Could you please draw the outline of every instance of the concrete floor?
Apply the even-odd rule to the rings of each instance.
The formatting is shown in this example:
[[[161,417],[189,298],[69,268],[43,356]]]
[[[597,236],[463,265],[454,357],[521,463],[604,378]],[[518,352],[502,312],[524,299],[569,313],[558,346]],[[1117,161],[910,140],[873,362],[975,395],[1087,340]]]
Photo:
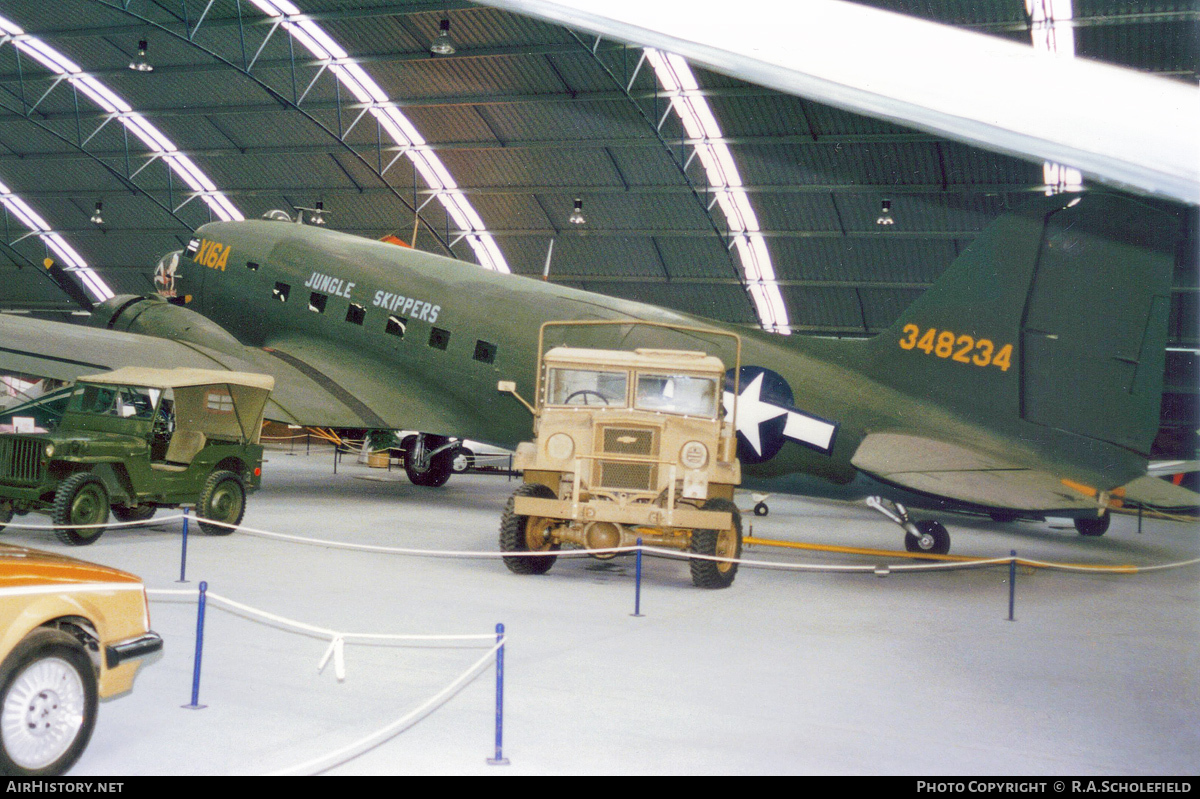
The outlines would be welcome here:
[[[500,621],[508,630],[504,753],[512,764],[493,767],[494,671],[489,667],[437,710],[392,739],[329,774],[1036,774],[1183,775],[1200,773],[1200,566],[1124,576],[1022,570],[1017,579],[1016,620],[1009,622],[1007,568],[916,574],[819,574],[743,568],[732,589],[711,592],[692,587],[685,563],[651,558],[645,564],[641,618],[634,618],[634,560],[561,559],[545,577],[515,577],[497,560],[411,557],[288,543],[239,532],[227,537],[189,536],[188,586],[179,585],[180,525],[110,532],[87,549],[60,546],[48,532],[13,531],[4,540],[75,555],[139,573],[152,589],[192,588],[205,579],[211,592],[309,624],[351,632],[486,634]],[[194,599],[152,600],[152,624],[167,642],[163,658],[143,670],[131,694],[103,704],[92,742],[72,773],[77,775],[254,774],[285,768],[358,740],[420,705],[487,651],[476,643],[346,645],[346,680],[315,668],[329,643],[209,606],[200,699],[206,709],[189,710],[196,609]],[[334,477],[327,448],[308,456],[271,452],[264,489],[251,498],[245,524],[279,532],[376,545],[494,552],[500,511],[515,484],[496,474],[456,476],[442,489],[415,488],[400,475],[344,462]],[[942,515],[957,554],[1038,558],[1074,562],[1150,565],[1195,558],[1200,551],[1198,526],[1167,522],[1117,518],[1102,539],[1082,539],[1073,530]],[[899,529],[863,506],[776,496],[769,517],[746,517],[757,537],[887,548],[900,547]],[[784,562],[872,564],[882,558],[755,547],[745,557]]]

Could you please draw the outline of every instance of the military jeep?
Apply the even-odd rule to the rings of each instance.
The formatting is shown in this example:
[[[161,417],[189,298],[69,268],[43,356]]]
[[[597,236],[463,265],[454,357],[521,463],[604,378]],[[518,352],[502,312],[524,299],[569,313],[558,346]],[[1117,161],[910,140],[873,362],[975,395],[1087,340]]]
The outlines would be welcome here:
[[[611,558],[617,553],[606,550],[642,543],[717,558],[740,558],[742,546],[741,519],[732,497],[742,477],[736,454],[735,408],[722,409],[727,368],[720,358],[698,351],[639,348],[631,351],[556,346],[543,354],[546,326],[604,324],[597,322],[555,322],[543,327],[539,345],[536,405],[527,405],[534,414],[535,441],[519,444],[514,462],[525,480],[507,504],[500,526],[500,549],[508,553],[552,553],[567,543],[599,551],[594,557]],[[695,558],[689,560],[693,584],[707,588],[727,588],[736,576],[737,562]],[[517,574],[541,574],[552,568],[556,555],[505,557],[507,567]],[[708,337],[729,337],[731,351],[740,355],[740,338],[731,334],[694,329]],[[515,394],[515,383],[501,382],[498,388]],[[733,377],[739,374],[740,363],[734,363]],[[670,331],[693,330],[672,325]]]
[[[89,545],[101,537],[110,512],[121,522],[149,519],[159,507],[194,506],[203,531],[212,535],[227,535],[243,518],[247,493],[260,487],[263,448],[258,444],[264,409],[275,380],[270,376],[209,370],[126,368],[80,379],[72,391],[60,421],[53,430],[0,433],[0,530],[15,515],[40,510],[51,514],[59,540],[72,545]]]

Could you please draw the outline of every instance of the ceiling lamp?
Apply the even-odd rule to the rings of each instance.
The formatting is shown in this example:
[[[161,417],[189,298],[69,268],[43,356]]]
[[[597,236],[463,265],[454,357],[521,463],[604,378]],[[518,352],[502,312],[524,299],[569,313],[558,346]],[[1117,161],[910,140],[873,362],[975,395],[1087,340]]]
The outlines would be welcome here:
[[[574,209],[569,218],[569,222],[576,225],[582,225],[586,223],[586,220],[582,213],[582,199],[576,198],[574,202]]]
[[[440,21],[439,28],[439,33],[431,45],[430,49],[432,53],[439,55],[451,55],[455,53],[456,49],[450,37],[449,31],[450,25],[448,18],[444,18]]]
[[[895,221],[891,214],[891,202],[888,198],[881,201],[880,215],[876,218],[876,224],[882,226],[889,226],[894,225]]]
[[[153,71],[153,66],[147,61],[148,41],[143,39],[139,41],[137,55],[135,59],[129,63],[129,69],[142,72],[148,72]]]
[[[97,200],[94,211],[89,220],[94,224],[99,225],[103,224],[102,211],[102,202]]]
[[[307,224],[317,226],[321,226],[325,224],[323,216],[324,212],[323,201],[317,201],[314,207],[310,207],[297,206],[297,215],[295,221],[299,224],[304,224],[306,221],[303,211],[308,211],[309,215],[307,219]]]

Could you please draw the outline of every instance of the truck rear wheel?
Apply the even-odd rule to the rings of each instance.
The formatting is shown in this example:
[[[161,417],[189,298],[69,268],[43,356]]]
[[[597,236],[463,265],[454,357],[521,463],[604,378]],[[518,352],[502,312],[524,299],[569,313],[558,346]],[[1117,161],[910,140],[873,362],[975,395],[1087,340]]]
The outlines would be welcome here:
[[[57,488],[51,515],[54,524],[62,526],[54,531],[58,539],[68,545],[79,546],[92,544],[102,535],[109,516],[110,507],[108,493],[101,479],[88,472],[79,472],[68,477]]]
[[[502,515],[499,539],[501,552],[517,553],[558,551],[559,545],[550,541],[545,534],[554,522],[548,518],[517,515],[514,511],[514,501],[516,497],[530,497],[556,499],[556,493],[546,486],[536,483],[523,483],[510,498]],[[556,555],[537,556],[503,557],[504,562],[508,569],[517,575],[545,574],[556,561]]]
[[[196,507],[196,511],[199,523],[204,532],[209,535],[229,535],[242,520],[245,512],[246,491],[244,482],[240,476],[230,471],[222,470],[211,473],[205,484]],[[215,524],[211,522],[219,522],[223,524]]]
[[[712,498],[703,505],[702,510],[728,512],[733,516],[730,528],[721,530],[701,529],[693,531],[689,550],[695,554],[716,557],[740,559],[742,552],[742,532],[739,511],[733,502],[719,498]],[[737,563],[694,558],[689,561],[693,584],[703,588],[727,588],[734,582],[738,567]]]

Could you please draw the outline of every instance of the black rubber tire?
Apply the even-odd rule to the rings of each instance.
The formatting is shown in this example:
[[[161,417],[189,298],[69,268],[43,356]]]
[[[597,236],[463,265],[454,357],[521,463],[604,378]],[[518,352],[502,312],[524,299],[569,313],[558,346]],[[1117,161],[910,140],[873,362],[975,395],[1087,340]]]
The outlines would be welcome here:
[[[455,451],[452,461],[452,473],[459,474],[467,472],[474,468],[475,464],[475,457],[473,452],[469,449],[465,447],[461,447]]]
[[[767,516],[769,512],[769,508],[765,502],[757,502],[753,508],[753,514],[759,517],[763,517]]]
[[[196,515],[200,526],[206,535],[223,536],[231,534],[234,527],[240,524],[244,516],[246,503],[246,490],[244,481],[240,475],[226,470],[220,470],[212,473],[206,481],[196,506]],[[225,524],[213,524],[214,520]]]
[[[157,507],[153,505],[143,504],[136,507],[129,507],[121,505],[116,505],[112,506],[111,511],[114,517],[121,522],[129,522],[144,521],[153,517],[156,513]]]
[[[413,458],[405,457],[405,470],[410,482],[418,486],[434,488],[444,485],[449,479],[453,471],[453,450],[447,450],[431,458],[426,469],[422,470],[417,469]]]
[[[509,499],[502,515],[499,536],[499,545],[502,552],[520,553],[534,551],[558,551],[560,545],[552,543],[547,545],[542,549],[531,549],[527,536],[528,525],[546,523],[538,517],[530,517],[518,515],[514,512],[514,500],[517,496],[556,499],[556,493],[545,485],[534,483],[522,483]],[[550,570],[557,558],[553,555],[539,557],[504,557],[503,561],[508,569],[515,574],[525,575],[544,574]]]
[[[1102,536],[1108,531],[1111,521],[1112,513],[1106,513],[1096,518],[1075,518],[1074,525],[1080,534],[1089,537],[1097,537]]]
[[[5,502],[0,504],[0,533],[4,530],[6,525],[12,520],[14,513],[13,508],[11,503]]]
[[[37,628],[29,633],[12,651],[0,666],[0,774],[36,777],[61,775],[71,768],[87,746],[94,728],[98,704],[97,678],[93,665],[82,644],[68,633],[53,628]],[[55,721],[71,725],[78,718],[79,727],[67,732],[60,744],[61,754],[46,763],[58,750],[35,754],[20,745],[31,741],[20,737],[29,729],[53,727]],[[74,697],[75,707],[68,710],[62,706],[68,693],[53,688],[62,682],[51,677],[67,675],[71,672],[77,676],[83,693]],[[65,713],[67,719],[55,718]]]
[[[731,512],[732,518],[732,528],[726,531],[705,529],[694,530],[692,534],[689,549],[694,554],[740,559],[742,555],[742,545],[743,539],[740,513],[735,504],[727,499],[714,498],[709,500],[702,506],[702,510]],[[736,577],[739,563],[722,562],[700,559],[690,559],[689,563],[693,584],[698,587],[710,589],[728,588]]]
[[[932,539],[931,546],[923,547],[921,543],[921,538],[910,533],[906,532],[905,537],[905,546],[907,551],[916,553],[939,554],[948,554],[950,547],[950,536],[944,525],[937,521],[930,520],[916,522],[917,529],[923,534],[928,534]]]
[[[103,525],[107,523],[110,509],[107,490],[100,478],[88,472],[79,472],[68,476],[57,488],[51,513],[52,520],[55,525]],[[61,528],[55,530],[56,537],[63,543],[74,546],[93,544],[105,532],[103,526],[68,529]]]

